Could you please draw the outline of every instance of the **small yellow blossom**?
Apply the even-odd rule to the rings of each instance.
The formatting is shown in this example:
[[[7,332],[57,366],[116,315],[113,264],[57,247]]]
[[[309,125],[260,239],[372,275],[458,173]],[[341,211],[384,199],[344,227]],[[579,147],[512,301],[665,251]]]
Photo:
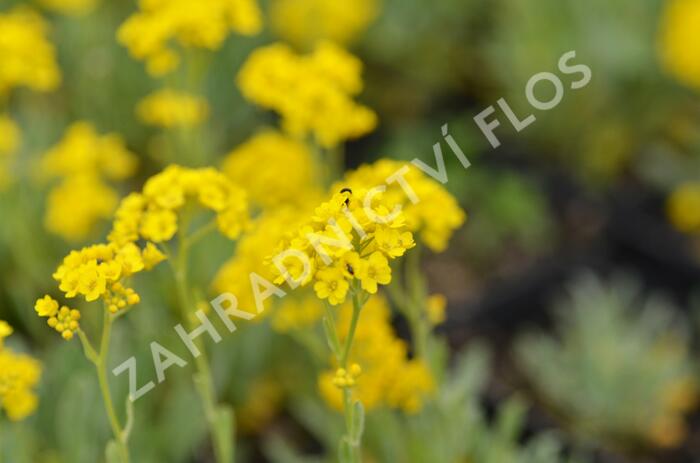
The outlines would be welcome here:
[[[378,284],[387,285],[391,280],[391,271],[388,260],[380,251],[375,251],[365,260],[359,260],[359,265],[354,269],[355,275],[361,282],[362,288],[370,294],[376,294],[378,288]]]
[[[349,288],[349,284],[346,280],[343,271],[335,267],[329,267],[319,270],[316,274],[316,281],[314,285],[314,289],[319,298],[328,300],[331,305],[337,305],[344,302]]]
[[[59,303],[51,297],[47,295],[42,298],[37,300],[35,306],[35,310],[39,316],[44,317],[51,317],[55,316],[59,308]]]
[[[209,106],[206,100],[202,97],[167,88],[158,91],[144,98],[138,105],[136,111],[140,120],[146,124],[166,128],[197,126],[207,118],[209,111]]]

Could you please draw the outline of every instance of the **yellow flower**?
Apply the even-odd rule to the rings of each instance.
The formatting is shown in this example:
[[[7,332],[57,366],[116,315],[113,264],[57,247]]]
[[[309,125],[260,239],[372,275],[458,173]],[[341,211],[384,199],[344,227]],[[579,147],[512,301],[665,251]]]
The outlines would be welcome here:
[[[149,242],[143,250],[142,255],[144,266],[146,270],[149,270],[156,266],[159,263],[166,259],[166,257],[153,243]]]
[[[350,2],[331,0],[273,0],[270,6],[271,27],[280,37],[300,48],[306,49],[321,41],[327,40],[346,45],[355,40],[368,26],[376,17],[379,9],[378,0],[357,0]]]
[[[665,3],[665,11],[663,15],[659,40],[659,46],[662,63],[667,72],[684,84],[695,89],[700,89],[700,56],[697,50],[697,44],[700,40],[700,3],[696,0],[670,0]]]
[[[318,297],[322,299],[327,299],[331,305],[337,305],[344,302],[349,288],[349,284],[344,277],[343,271],[334,267],[330,267],[319,270],[316,274],[316,282],[314,285],[314,289]]]
[[[206,100],[198,96],[166,88],[158,91],[144,98],[138,105],[136,111],[140,120],[146,124],[165,128],[182,127],[192,127],[198,125],[207,118],[209,111],[209,106]]]
[[[153,242],[158,243],[170,240],[175,234],[177,230],[177,216],[173,211],[166,209],[153,209],[145,212],[143,216],[140,231],[141,235],[145,238]]]
[[[263,107],[275,110],[281,115],[284,129],[295,137],[302,138],[312,134],[320,146],[333,147],[348,139],[357,138],[370,132],[377,124],[376,114],[368,108],[354,102],[351,98],[362,91],[361,71],[363,65],[358,59],[334,44],[325,42],[318,44],[311,55],[298,55],[287,45],[280,43],[256,49],[249,57],[239,73],[237,82],[245,98]]]
[[[52,298],[48,295],[46,295],[41,299],[37,299],[35,306],[35,310],[39,316],[44,317],[53,317],[58,311],[59,305],[57,301]]]
[[[5,96],[12,88],[23,86],[39,91],[49,91],[54,89],[59,85],[61,77],[56,62],[54,45],[47,39],[48,25],[37,13],[26,7],[18,7],[6,12],[0,13],[0,54],[3,64],[0,68],[0,97]]]
[[[391,270],[387,259],[380,251],[376,251],[367,259],[361,259],[359,265],[354,269],[355,275],[361,282],[362,288],[370,294],[376,294],[378,288],[378,284],[387,285],[391,280]]]
[[[128,48],[131,55],[137,59],[147,61],[149,74],[159,76],[174,70],[179,60],[176,48],[201,48],[212,50],[219,49],[231,31],[244,35],[253,35],[258,33],[262,26],[261,13],[255,0],[199,0],[195,2],[188,0],[141,0],[139,4],[139,11],[128,18],[120,27],[117,34],[118,40]]]
[[[101,295],[105,293],[106,289],[107,280],[104,274],[98,266],[95,260],[89,262],[82,267],[78,281],[78,292],[84,295],[87,302],[97,300]]]
[[[667,208],[670,221],[679,231],[686,233],[693,233],[700,232],[700,183],[696,182],[691,182],[680,185],[673,193],[669,199]]]

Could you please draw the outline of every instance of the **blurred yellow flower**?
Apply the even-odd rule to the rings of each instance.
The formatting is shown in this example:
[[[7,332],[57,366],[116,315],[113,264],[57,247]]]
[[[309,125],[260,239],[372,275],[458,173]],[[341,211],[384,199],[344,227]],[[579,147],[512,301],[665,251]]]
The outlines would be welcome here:
[[[408,359],[408,348],[405,342],[394,335],[391,323],[391,312],[385,300],[379,296],[372,296],[362,310],[360,323],[358,323],[349,359],[350,371],[340,371],[343,381],[338,381],[339,377],[337,368],[323,373],[319,376],[319,388],[324,399],[337,410],[343,410],[343,393],[339,387],[353,387],[353,397],[361,402],[369,410],[384,406],[403,410],[409,413],[419,412],[426,400],[434,393],[436,385],[431,373],[421,359]],[[342,343],[349,330],[352,314],[352,306],[348,302],[339,309],[337,323],[338,331]],[[353,380],[348,382],[348,374]]]
[[[19,421],[31,414],[37,409],[38,399],[33,391],[39,380],[41,373],[41,367],[39,362],[27,355],[15,353],[11,350],[3,346],[2,339],[12,333],[11,327],[5,322],[0,319],[0,407],[4,409],[10,421]]]
[[[49,231],[71,241],[78,241],[87,238],[100,220],[109,218],[118,204],[118,194],[105,180],[123,180],[134,174],[137,164],[137,157],[127,150],[122,139],[117,134],[98,135],[92,125],[86,122],[76,122],[69,127],[61,141],[46,152],[40,162],[38,176],[45,179],[57,178],[60,182],[48,193],[45,224]]]
[[[8,12],[0,13],[0,57],[2,57],[2,66],[0,66],[0,97],[4,97],[12,88],[24,86],[37,91],[51,91],[59,85],[61,78],[56,62],[54,45],[47,39],[48,27],[46,23],[37,13],[26,7],[18,7]]]
[[[356,0],[352,2],[332,0],[273,0],[270,6],[270,16],[271,26],[276,34],[286,41],[302,49],[308,49],[320,41],[327,40],[346,45],[355,40],[369,25],[376,18],[379,8],[379,0]]]
[[[98,0],[40,0],[41,5],[50,10],[67,15],[76,16],[80,16],[85,15],[93,11],[98,4]]]
[[[117,34],[118,40],[127,47],[134,58],[147,61],[147,69],[151,75],[160,76],[172,71],[178,66],[179,56],[176,46],[187,48],[193,47],[214,50],[219,49],[230,32],[236,32],[242,35],[253,35],[258,33],[262,26],[262,15],[255,0],[140,0],[139,11],[128,18],[120,27]]]
[[[304,144],[274,130],[263,130],[234,149],[227,155],[222,164],[222,171],[235,182],[246,189],[252,202],[263,208],[271,208],[289,204],[306,204],[322,195],[318,184],[318,172],[311,154]]]
[[[661,26],[659,45],[662,63],[667,72],[684,84],[700,90],[700,56],[697,45],[700,40],[700,0],[667,0]]]
[[[167,88],[158,91],[144,98],[138,105],[136,111],[140,120],[146,124],[165,128],[182,127],[190,127],[198,125],[207,118],[209,111],[209,105],[204,98]]]
[[[674,227],[684,233],[693,233],[700,232],[700,183],[696,182],[690,182],[681,185],[673,192],[668,201],[667,209],[669,218]]]
[[[372,110],[353,101],[352,97],[360,93],[362,89],[361,70],[362,62],[341,48],[329,42],[324,42],[317,45],[310,55],[297,55],[288,45],[279,43],[257,49],[249,57],[238,74],[237,82],[244,96],[249,100],[265,108],[272,109],[281,115],[284,129],[289,133],[302,138],[312,134],[318,144],[324,147],[333,147],[345,140],[359,137],[372,131],[377,123],[377,116]]]

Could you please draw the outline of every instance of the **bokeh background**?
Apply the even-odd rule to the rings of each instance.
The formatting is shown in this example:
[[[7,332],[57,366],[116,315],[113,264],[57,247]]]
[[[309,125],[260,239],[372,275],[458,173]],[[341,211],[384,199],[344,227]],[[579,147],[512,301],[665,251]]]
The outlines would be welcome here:
[[[695,408],[699,393],[700,279],[700,2],[696,0],[537,0],[442,0],[428,3],[415,0],[261,0],[263,27],[258,35],[231,34],[215,50],[182,51],[180,67],[165,78],[156,78],[116,37],[121,24],[139,8],[136,2],[109,0],[0,0],[0,317],[15,328],[9,345],[36,357],[43,365],[37,412],[19,424],[0,416],[0,462],[100,462],[109,433],[92,370],[76,342],[65,343],[34,313],[34,300],[55,287],[51,274],[69,250],[104,239],[115,203],[99,204],[95,188],[108,188],[116,198],[140,189],[146,179],[172,163],[196,167],[221,165],[226,155],[262,127],[277,125],[278,116],[244,99],[235,78],[255,48],[282,40],[304,54],[319,37],[337,41],[362,61],[364,88],[356,99],[377,112],[377,129],[344,145],[342,162],[348,170],[384,157],[433,163],[433,144],[442,142],[449,178],[446,187],[468,213],[468,222],[453,235],[448,252],[426,255],[422,264],[432,293],[446,296],[446,319],[436,330],[449,347],[449,369],[462,375],[452,383],[450,414],[433,433],[470,444],[457,461],[452,454],[422,453],[407,443],[430,439],[431,421],[414,417],[402,422],[392,412],[378,411],[367,424],[367,461],[431,461],[488,463],[568,461],[569,456],[596,462],[695,462],[700,458],[700,417]],[[334,461],[325,451],[339,420],[317,396],[314,364],[293,337],[279,335],[264,321],[250,324],[224,340],[211,355],[218,391],[237,408],[238,461]],[[135,461],[212,462],[203,419],[185,373],[175,373],[154,398],[138,402],[132,446]],[[115,332],[111,365],[136,354],[141,378],[153,378],[148,344],[155,339],[177,343],[165,296],[171,292],[165,270],[138,283],[142,303]],[[121,159],[100,185],[69,185],[45,161],[72,123],[88,122],[96,133],[121,137],[109,155]],[[43,74],[36,86],[9,86],[1,80],[17,66],[3,55],[17,39],[6,17],[18,8],[30,9],[54,55],[61,81]],[[208,102],[208,118],[196,127],[164,128],[145,122],[136,109],[143,98],[165,84],[197,93]],[[498,109],[500,148],[492,149],[472,118],[504,97],[518,115],[535,113],[537,121],[518,133]],[[561,76],[566,88],[562,103],[548,112],[530,108],[524,93],[529,77],[544,70]],[[556,68],[560,56],[570,50],[593,71],[591,83],[574,91]],[[192,262],[197,281],[212,282],[227,244],[212,239]],[[473,164],[465,170],[443,140],[444,124]],[[29,44],[25,61],[34,69],[41,67],[42,46]],[[410,338],[406,320],[394,315],[392,324],[399,337]],[[114,396],[126,395],[127,382],[113,379]]]

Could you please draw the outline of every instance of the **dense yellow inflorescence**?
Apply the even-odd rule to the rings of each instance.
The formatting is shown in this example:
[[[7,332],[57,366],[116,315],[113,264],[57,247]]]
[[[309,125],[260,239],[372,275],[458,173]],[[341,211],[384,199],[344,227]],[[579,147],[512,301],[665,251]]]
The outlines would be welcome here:
[[[6,12],[0,13],[0,55],[3,59],[0,67],[0,99],[4,98],[11,89],[17,87],[26,87],[36,91],[49,91],[54,89],[60,84],[61,78],[60,71],[56,63],[56,55],[54,45],[47,39],[48,27],[45,21],[36,13],[29,8],[18,7]]]
[[[403,410],[409,413],[416,413],[423,407],[425,400],[433,394],[436,386],[430,370],[421,359],[409,359],[407,343],[395,336],[391,323],[391,312],[385,300],[380,296],[372,296],[362,310],[361,320],[357,327],[349,360],[349,370],[334,369],[322,373],[318,379],[320,391],[324,399],[337,410],[343,410],[343,387],[353,387],[353,397],[361,401],[368,411],[379,407],[389,407]],[[349,329],[352,312],[352,304],[345,304],[340,308],[337,322],[338,330],[342,343]]]
[[[700,89],[700,56],[697,45],[700,40],[700,0],[667,0],[661,26],[659,45],[662,63],[667,72],[684,84],[695,89]]]
[[[35,411],[38,405],[38,399],[33,390],[39,382],[41,371],[41,367],[38,361],[25,354],[17,354],[4,345],[4,339],[12,334],[12,328],[4,321],[0,320],[0,406],[5,412],[10,420],[17,421],[24,419]]]
[[[167,88],[158,91],[147,96],[139,102],[136,109],[137,115],[142,122],[149,125],[165,128],[184,127],[191,127],[199,125],[209,116],[209,105],[205,98],[172,89]]]
[[[347,187],[353,189],[371,188],[375,186],[384,184],[387,179],[404,167],[408,169],[403,176],[418,202],[414,203],[397,180],[389,184],[384,195],[384,200],[390,210],[397,205],[401,206],[403,214],[408,229],[419,236],[421,241],[434,252],[441,252],[445,250],[452,235],[466,220],[466,215],[454,197],[437,182],[425,175],[413,165],[409,163],[387,159],[382,159],[370,165],[365,165],[354,171],[348,173],[343,181],[336,184],[336,188]]]
[[[262,15],[255,0],[139,0],[139,11],[128,18],[118,30],[118,40],[128,48],[133,57],[147,62],[147,70],[151,75],[162,76],[178,68],[181,52],[177,49],[199,48],[214,50],[220,48],[228,35],[233,32],[245,35],[253,35],[258,33],[262,26]]]
[[[107,182],[124,180],[134,174],[138,162],[136,156],[127,150],[121,137],[115,134],[99,135],[91,124],[84,122],[76,122],[69,127],[61,141],[45,153],[40,164],[41,176],[47,179],[59,179],[59,183],[48,193],[45,223],[48,230],[68,240],[77,241],[87,238],[100,220],[108,219],[118,204],[118,192]]]
[[[351,284],[357,283],[368,294],[376,294],[379,285],[388,285],[391,280],[390,260],[401,256],[415,245],[411,232],[406,229],[405,219],[400,211],[393,211],[388,208],[381,193],[375,192],[367,202],[367,190],[344,190],[316,208],[310,220],[288,234],[277,248],[280,253],[296,252],[297,256],[286,254],[274,267],[279,275],[274,282],[295,281],[304,286],[311,284],[317,296],[334,306],[344,303],[351,289]],[[303,265],[304,261],[298,255],[304,255],[308,261],[308,269]],[[284,272],[278,266],[281,262]]]
[[[280,113],[283,127],[288,133],[301,138],[312,136],[318,144],[324,147],[333,147],[345,140],[359,137],[372,131],[378,122],[373,110],[354,102],[352,98],[360,93],[363,87],[361,78],[362,62],[341,48],[329,42],[324,42],[317,45],[312,53],[307,55],[298,55],[287,44],[279,43],[256,49],[249,57],[238,75],[238,84],[245,98],[263,107]]]
[[[301,49],[308,49],[319,41],[327,40],[344,45],[351,43],[363,32],[376,17],[379,11],[379,0],[357,0],[350,2],[331,0],[273,0],[270,6],[270,18],[271,26],[276,34],[283,39]]]

